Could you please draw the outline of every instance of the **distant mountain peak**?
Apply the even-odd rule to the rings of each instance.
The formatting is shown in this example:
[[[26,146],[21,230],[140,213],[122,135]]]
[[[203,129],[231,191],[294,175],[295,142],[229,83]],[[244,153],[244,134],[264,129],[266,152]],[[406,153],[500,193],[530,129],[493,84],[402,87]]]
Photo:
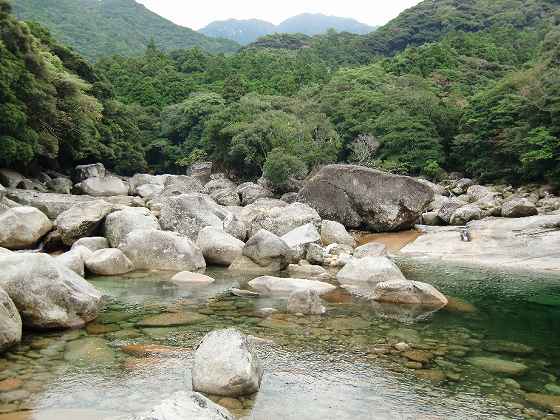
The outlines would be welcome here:
[[[364,34],[374,31],[374,27],[364,24],[354,19],[327,15],[319,13],[303,13],[287,19],[278,25],[258,19],[249,19],[245,20],[231,19],[213,22],[203,28],[199,32],[211,37],[216,37],[229,39],[243,45],[247,45],[254,42],[259,38],[276,33],[299,33],[311,36],[326,33],[329,29],[333,29],[339,32],[348,32],[356,34]]]

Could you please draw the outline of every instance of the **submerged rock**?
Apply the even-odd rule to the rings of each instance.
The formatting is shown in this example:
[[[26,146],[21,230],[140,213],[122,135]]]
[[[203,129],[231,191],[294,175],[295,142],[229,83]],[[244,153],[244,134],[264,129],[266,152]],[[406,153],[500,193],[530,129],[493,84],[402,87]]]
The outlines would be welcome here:
[[[303,189],[299,192],[298,201],[308,204],[316,210],[323,219],[334,220],[350,228],[358,228],[365,227],[369,230],[381,232],[404,230],[412,227],[420,217],[435,196],[431,188],[411,178],[387,173],[363,167],[351,165],[326,165],[307,181]]]
[[[308,289],[304,290],[297,290],[291,293],[288,299],[287,307],[287,311],[294,314],[315,315],[321,315],[326,312],[326,308],[323,306],[322,301],[317,291]]]
[[[255,351],[246,336],[234,329],[225,329],[227,330],[212,331],[204,337],[195,352],[192,373],[192,384],[193,390],[209,394],[230,397],[235,397],[253,394],[259,390],[263,374],[263,369]]]
[[[91,284],[69,269],[60,264],[51,256],[44,254],[14,254],[0,257],[0,264],[2,271],[0,278],[0,287],[4,289],[12,299],[19,311],[25,326],[40,329],[81,327],[96,317],[101,304],[101,295]]]
[[[147,317],[138,322],[137,325],[141,327],[166,327],[177,326],[190,325],[206,321],[208,317],[204,315],[192,312],[178,312],[176,313],[164,313]]]
[[[198,271],[204,269],[206,266],[202,251],[188,238],[175,233],[155,230],[134,230],[120,243],[119,248],[131,261],[137,270],[189,271]]]
[[[531,403],[543,409],[545,409],[557,414],[560,414],[560,396],[555,395],[551,395],[532,393],[526,394],[526,400]]]
[[[261,293],[271,295],[275,294],[288,296],[295,291],[311,290],[316,292],[320,295],[328,293],[336,289],[336,287],[330,284],[314,280],[290,278],[281,278],[269,276],[262,276],[249,281],[249,286]]]
[[[487,351],[495,353],[507,353],[511,354],[524,355],[532,353],[534,350],[533,348],[524,344],[520,343],[511,342],[502,340],[490,340],[482,342],[482,348]]]
[[[182,391],[174,394],[169,398],[165,399],[158,405],[152,409],[144,413],[116,419],[117,420],[234,420],[235,418],[224,408],[220,406],[198,393]]]
[[[105,339],[97,337],[86,337],[80,339],[68,342],[65,349],[64,356],[64,360],[69,362],[87,365],[96,364],[109,364],[113,362],[115,357],[114,353],[108,345]]]
[[[22,321],[18,311],[15,305],[9,296],[4,290],[0,288],[0,353],[20,342],[22,335]]]
[[[15,207],[0,213],[0,246],[9,249],[22,249],[32,247],[45,235],[52,229],[52,224],[48,218],[40,211],[32,207]]]
[[[515,362],[493,357],[472,357],[467,359],[469,363],[486,371],[493,373],[503,374],[513,376],[519,376],[523,374],[528,370],[527,366],[521,363]]]
[[[448,302],[447,298],[431,285],[417,281],[401,280],[395,280],[379,283],[375,287],[372,297],[373,300],[382,302],[400,304],[407,304],[434,307],[444,307]]]

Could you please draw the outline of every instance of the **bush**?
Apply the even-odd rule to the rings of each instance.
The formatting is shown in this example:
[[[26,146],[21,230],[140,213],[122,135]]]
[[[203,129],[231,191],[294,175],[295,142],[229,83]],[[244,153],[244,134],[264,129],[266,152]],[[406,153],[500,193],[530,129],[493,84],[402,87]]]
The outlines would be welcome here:
[[[277,148],[271,151],[268,155],[265,162],[263,170],[263,174],[276,188],[286,184],[291,178],[299,179],[305,177],[307,170],[306,164],[298,158],[286,152],[285,150]]]

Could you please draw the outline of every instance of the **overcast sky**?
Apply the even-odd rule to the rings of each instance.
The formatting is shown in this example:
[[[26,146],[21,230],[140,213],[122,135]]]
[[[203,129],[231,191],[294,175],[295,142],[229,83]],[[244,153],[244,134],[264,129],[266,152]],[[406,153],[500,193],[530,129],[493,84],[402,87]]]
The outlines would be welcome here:
[[[395,17],[402,11],[417,4],[419,0],[310,0],[283,0],[279,1],[253,0],[200,0],[195,2],[182,0],[137,0],[148,8],[180,25],[195,29],[199,29],[216,20],[223,20],[231,18],[242,19],[257,18],[277,24],[289,17],[302,13],[320,13],[344,17],[352,17],[366,24],[375,25],[383,24]]]

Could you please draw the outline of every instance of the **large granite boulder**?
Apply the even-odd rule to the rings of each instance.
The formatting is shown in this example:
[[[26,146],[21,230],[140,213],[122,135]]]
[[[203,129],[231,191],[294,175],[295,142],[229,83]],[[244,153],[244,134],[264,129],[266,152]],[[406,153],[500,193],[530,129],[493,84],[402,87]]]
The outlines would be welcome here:
[[[75,247],[77,248],[72,249],[69,251],[55,257],[57,263],[63,265],[82,277],[85,275],[85,271],[84,256],[87,252],[83,252],[83,248]]]
[[[308,315],[321,315],[326,312],[326,308],[323,306],[322,301],[317,291],[307,289],[305,290],[297,290],[291,293],[288,299],[287,308],[288,313]]]
[[[94,163],[96,164],[81,165],[77,166],[74,171],[73,177],[74,181],[78,183],[89,178],[97,177],[102,178],[106,176],[106,171],[104,165],[100,163]]]
[[[72,189],[73,185],[72,181],[68,178],[57,178],[49,180],[46,184],[47,188],[55,193],[62,194],[71,194]]]
[[[560,254],[550,251],[560,249],[560,214],[516,218],[489,218],[468,223],[467,230],[470,238],[470,242],[461,241],[461,228],[438,227],[431,227],[413,242],[404,247],[400,252],[408,257],[424,260],[440,260],[448,263],[466,265],[478,267],[482,266],[494,269],[552,273],[557,272],[560,265]]]
[[[477,206],[473,204],[468,204],[457,209],[453,214],[450,220],[451,225],[461,226],[466,224],[471,221],[478,220],[482,218],[482,210]]]
[[[93,252],[85,261],[85,266],[91,273],[100,275],[111,276],[125,274],[134,270],[134,266],[130,260],[121,250],[112,248],[103,249]]]
[[[538,215],[538,211],[534,203],[527,199],[523,198],[516,197],[506,201],[502,205],[502,209],[501,213],[503,217],[514,218],[534,216]]]
[[[267,230],[279,236],[282,236],[299,227],[311,223],[318,227],[321,223],[321,219],[316,211],[308,205],[300,203],[295,203],[287,205],[279,200],[284,205],[267,208],[261,208],[254,213],[250,219],[250,223],[248,224],[250,237],[261,229]]]
[[[347,264],[342,269],[337,275],[337,280],[341,285],[348,286],[355,286],[359,288],[372,288],[379,283],[396,280],[405,280],[404,276],[400,270],[391,260],[386,257],[366,257],[362,258],[354,258]]]
[[[457,198],[451,198],[453,199],[448,199],[443,202],[437,213],[438,218],[446,224],[450,224],[453,216],[455,212],[466,204],[465,202]]]
[[[5,187],[0,184],[0,201],[4,200],[4,199],[6,196],[7,191]]]
[[[246,336],[234,329],[212,331],[206,335],[195,351],[192,372],[192,390],[209,394],[230,397],[236,397],[254,394],[259,390],[263,374],[263,369],[254,348]]]
[[[226,189],[224,190],[219,190],[215,191],[210,194],[211,198],[221,205],[226,206],[241,206],[241,200],[238,194],[235,189]]]
[[[327,246],[335,243],[340,244],[346,245],[354,247],[356,243],[355,239],[350,235],[344,226],[340,223],[333,221],[323,220],[321,224],[321,241],[324,246]]]
[[[206,266],[202,251],[188,238],[175,233],[155,230],[135,230],[128,234],[124,240],[120,242],[119,249],[131,260],[136,270],[153,270],[174,271],[178,272],[183,271],[197,271],[205,269]]]
[[[280,238],[292,249],[299,247],[304,247],[309,244],[313,243],[317,243],[320,241],[321,237],[316,227],[313,223],[308,223],[308,224],[298,227],[287,233]]]
[[[435,307],[442,307],[447,305],[448,301],[446,297],[431,285],[421,282],[405,280],[395,280],[391,281],[378,283],[375,287],[372,297],[373,300],[381,302],[400,304],[405,304]]]
[[[103,234],[108,241],[111,247],[118,247],[121,242],[128,234],[134,230],[161,230],[159,222],[149,209],[145,208],[134,208],[130,207],[119,211],[114,212],[108,215],[105,220]]]
[[[186,236],[195,241],[202,228],[209,226],[217,228],[223,228],[223,222],[230,214],[224,207],[220,206],[216,203],[208,196],[203,194],[194,193],[192,194],[184,194],[177,196],[166,197],[162,201],[159,219],[162,229],[176,232]]]
[[[88,282],[71,270],[60,264],[52,257],[46,254],[13,254],[0,257],[0,264],[2,271],[0,278],[0,288],[3,288],[15,304],[22,318],[24,325],[30,328],[45,329],[76,328],[80,327],[96,318],[101,305],[101,294]]]
[[[141,197],[148,200],[162,193],[164,188],[163,185],[153,184],[145,184],[139,186],[135,188],[135,193]]]
[[[119,417],[113,420],[235,420],[235,417],[230,414],[228,410],[218,405],[201,394],[194,392],[181,391],[174,394],[170,397],[163,400],[161,403],[145,413],[128,416]]]
[[[213,162],[198,162],[194,163],[188,168],[187,173],[188,176],[191,176],[199,180],[203,184],[209,182],[211,178],[213,166]]]
[[[262,276],[252,280],[248,283],[253,289],[265,295],[274,295],[285,296],[287,297],[294,292],[306,290],[314,291],[319,295],[326,294],[336,289],[336,287],[327,283],[315,280],[291,278],[283,278],[268,276]]]
[[[8,169],[0,169],[0,184],[8,188],[20,188],[22,183],[25,179],[25,177],[19,173],[15,171]]]
[[[82,246],[89,250],[93,252],[103,249],[110,248],[109,243],[107,239],[103,237],[85,237],[87,238],[82,238],[77,241],[72,245],[72,249],[78,248],[78,247]]]
[[[375,257],[383,257],[388,255],[387,248],[383,243],[377,242],[371,242],[358,247],[354,251],[353,256],[354,258]]]
[[[431,188],[411,178],[387,173],[367,168],[351,165],[327,165],[322,168],[312,177],[308,180],[298,196],[298,201],[308,204],[316,210],[323,219],[334,220],[350,228],[365,228],[376,232],[397,231],[411,228],[419,218],[433,198],[434,194]]]
[[[6,350],[10,347],[20,342],[22,335],[22,321],[18,311],[15,305],[9,296],[4,290],[0,288],[0,353]]]
[[[262,267],[275,267],[279,270],[283,269],[288,265],[288,261],[291,251],[287,244],[279,237],[274,234],[263,229],[258,232],[248,240],[243,249],[243,256],[247,257],[257,264]]]
[[[207,263],[224,266],[229,266],[235,259],[239,258],[242,254],[245,243],[220,229],[210,226],[204,228],[198,233],[197,244],[201,250]]]
[[[213,179],[206,183],[204,187],[204,192],[207,194],[212,194],[215,192],[225,190],[236,190],[236,185],[230,180],[224,177]]]
[[[7,197],[23,206],[29,206],[37,208],[53,221],[62,213],[68,210],[78,204],[99,200],[101,198],[82,195],[73,195],[49,193],[41,193],[33,191],[17,190],[7,190]],[[139,207],[145,206],[143,200],[138,197],[126,196],[115,196],[111,197],[103,197],[103,201],[116,205]]]
[[[128,180],[132,188],[135,190],[139,187],[145,185],[158,185],[162,187],[164,186],[166,180],[166,176],[164,175],[139,174],[136,174]]]
[[[129,195],[130,185],[126,182],[114,176],[107,176],[105,177],[94,177],[83,180],[79,185],[79,187],[83,194],[95,197],[118,196],[124,196]]]
[[[204,190],[203,184],[196,178],[194,177],[183,175],[167,175],[165,179],[164,185],[164,189],[160,195],[162,197],[168,197],[175,196],[183,194],[200,193]]]
[[[106,216],[114,209],[113,205],[103,200],[96,201],[78,204],[69,209],[58,216],[55,221],[56,228],[59,233],[64,244],[70,246],[79,239],[93,235],[98,230]]]
[[[6,210],[0,213],[0,246],[9,249],[25,249],[33,246],[45,235],[52,229],[52,223],[42,212],[32,207],[15,207]]]
[[[262,186],[255,183],[248,182],[238,186],[236,190],[240,197],[242,205],[245,206],[253,203],[259,199],[266,198],[271,198],[274,196],[273,192]]]

